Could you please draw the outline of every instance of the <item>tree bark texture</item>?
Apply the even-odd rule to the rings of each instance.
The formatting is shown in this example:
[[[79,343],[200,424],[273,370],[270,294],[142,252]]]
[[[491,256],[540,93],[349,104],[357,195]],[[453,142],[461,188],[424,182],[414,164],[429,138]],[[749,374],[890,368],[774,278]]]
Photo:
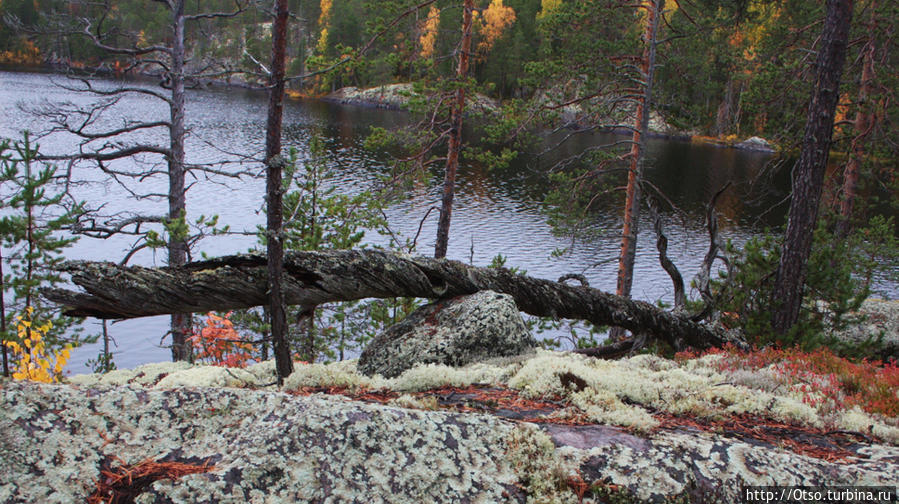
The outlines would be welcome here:
[[[465,0],[463,7],[463,19],[459,61],[457,69],[457,85],[451,111],[451,128],[450,132],[441,209],[438,223],[437,238],[435,248],[435,258],[441,258],[446,257],[454,196],[456,174],[458,168],[462,142],[462,131],[465,100],[465,89],[464,84],[468,75],[469,61],[471,49],[472,27],[474,5],[472,0]]]
[[[635,333],[642,332],[666,341],[683,340],[686,345],[702,349],[739,340],[717,329],[694,322],[641,301],[635,301],[585,286],[573,286],[513,273],[505,269],[480,268],[449,260],[426,258],[375,250],[343,250],[286,253],[283,286],[286,303],[308,305],[368,298],[416,297],[423,298],[445,298],[491,290],[512,295],[520,310],[535,316],[586,320],[597,325],[620,326]],[[259,255],[239,255],[198,262],[175,268],[124,267],[112,263],[75,261],[60,266],[84,292],[74,292],[61,289],[46,289],[41,291],[47,299],[64,306],[66,315],[106,318],[130,318],[184,311],[205,311],[247,308],[268,303],[266,259]]]
[[[266,135],[267,241],[267,269],[270,319],[273,346],[279,383],[293,372],[293,364],[287,339],[286,315],[281,285],[281,279],[283,271],[283,232],[282,171],[285,163],[281,155],[281,143],[286,61],[286,46],[288,15],[287,0],[275,0],[275,17],[272,34],[272,66],[270,78],[269,99]]]
[[[772,326],[778,334],[786,334],[798,319],[803,296],[803,288],[807,272],[807,262],[810,252],[832,138],[835,110],[839,97],[839,84],[845,60],[852,12],[852,0],[828,0],[821,43],[816,62],[816,79],[800,153],[792,183],[792,195],[787,227],[774,290],[778,303],[773,315]]]
[[[646,11],[646,22],[644,32],[644,45],[641,63],[642,92],[636,107],[635,120],[635,127],[632,138],[624,214],[616,293],[620,296],[629,297],[631,292],[641,205],[641,187],[643,174],[645,151],[645,139],[648,132],[656,54],[656,41],[660,16],[664,7],[664,0],[648,0],[643,6]]]
[[[173,38],[171,50],[171,69],[169,73],[172,94],[170,108],[171,123],[170,132],[170,144],[171,152],[168,163],[169,190],[168,195],[169,205],[168,218],[170,222],[175,222],[186,217],[185,170],[185,96],[184,73],[185,47],[184,41],[185,31],[184,0],[172,1],[172,22]],[[190,349],[187,343],[187,338],[191,332],[191,316],[185,313],[172,313],[171,318],[172,348],[172,357],[175,361],[190,360]],[[187,237],[170,231],[168,247],[168,265],[179,266],[187,262],[188,245],[186,241]]]
[[[860,86],[856,106],[858,107],[854,123],[855,135],[850,144],[850,156],[845,168],[843,176],[842,196],[840,201],[839,218],[836,227],[836,235],[842,238],[847,238],[851,230],[851,223],[858,182],[862,164],[866,155],[866,148],[868,137],[875,125],[875,116],[873,112],[873,104],[869,102],[874,91],[876,42],[877,9],[874,1],[868,7],[871,11],[871,19],[867,31],[870,35],[862,51],[862,70]]]

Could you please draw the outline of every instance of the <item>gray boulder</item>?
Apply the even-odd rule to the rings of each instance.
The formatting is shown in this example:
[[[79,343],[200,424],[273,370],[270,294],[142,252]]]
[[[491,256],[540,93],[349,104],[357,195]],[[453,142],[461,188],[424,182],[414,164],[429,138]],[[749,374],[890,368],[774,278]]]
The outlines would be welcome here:
[[[536,342],[525,325],[518,309],[511,296],[490,291],[481,291],[472,295],[443,300],[423,306],[372,340],[362,353],[358,363],[358,370],[367,375],[380,374],[388,378],[395,377],[419,363],[433,363],[454,366],[460,366],[492,358],[519,355],[535,349]]]
[[[774,152],[775,150],[768,141],[760,137],[754,136],[738,143],[734,147],[739,149],[763,152]]]
[[[899,361],[899,301],[891,300],[867,299],[861,306],[857,313],[852,314],[861,318],[860,322],[850,325],[834,334],[837,339],[852,345],[872,345],[869,349],[869,357],[885,361],[892,359]]]

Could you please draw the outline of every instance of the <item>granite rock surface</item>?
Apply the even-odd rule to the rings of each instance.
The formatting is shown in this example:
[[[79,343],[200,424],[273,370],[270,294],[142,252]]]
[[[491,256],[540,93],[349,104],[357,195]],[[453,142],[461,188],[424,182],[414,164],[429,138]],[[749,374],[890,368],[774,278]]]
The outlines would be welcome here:
[[[379,374],[387,378],[394,378],[417,364],[443,364],[451,366],[461,366],[497,357],[508,357],[532,352],[537,343],[528,330],[512,297],[491,291],[481,291],[472,295],[443,300],[420,307],[400,322],[373,339],[361,354],[358,365],[359,372],[370,376]]]
[[[609,377],[629,368],[633,384],[646,388],[651,383],[639,375],[665,374],[670,382],[690,370],[660,359],[636,358],[620,363],[593,362],[574,356],[546,353],[528,360],[492,365],[478,364],[464,368],[417,367],[395,380],[379,382],[387,390],[424,390],[391,403],[376,403],[338,394],[310,392],[302,388],[317,382],[325,391],[329,382],[358,380],[358,392],[375,385],[353,371],[352,363],[308,366],[306,381],[279,390],[267,385],[272,366],[264,362],[227,381],[230,369],[152,365],[100,379],[87,376],[62,385],[0,381],[0,503],[81,503],[96,489],[101,467],[113,460],[130,465],[146,460],[212,464],[209,471],[153,482],[137,494],[136,503],[477,503],[606,503],[611,492],[624,502],[663,502],[671,496],[684,496],[691,502],[739,502],[742,485],[899,485],[899,446],[861,440],[842,446],[849,456],[838,459],[798,454],[785,445],[757,441],[725,430],[711,431],[680,425],[637,431],[598,422],[578,425],[546,419],[504,419],[490,404],[450,400],[454,393],[432,391],[397,380],[421,384],[425,372],[432,387],[460,372],[479,382],[491,375],[513,387],[520,380],[523,394],[565,370],[582,374],[590,390],[614,390],[613,382],[603,382],[600,370],[610,366]],[[595,397],[596,403],[582,408],[607,407],[609,398]],[[573,406],[581,392],[570,391]],[[226,386],[199,386],[195,383],[230,384]]]

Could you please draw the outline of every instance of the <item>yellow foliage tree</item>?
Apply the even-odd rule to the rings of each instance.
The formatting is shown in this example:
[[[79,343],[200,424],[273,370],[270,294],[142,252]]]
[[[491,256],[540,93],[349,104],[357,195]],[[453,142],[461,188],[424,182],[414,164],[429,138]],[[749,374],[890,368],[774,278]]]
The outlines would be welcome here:
[[[15,366],[12,377],[17,380],[27,380],[48,383],[59,382],[62,376],[62,371],[70,356],[71,345],[67,345],[64,349],[57,353],[48,354],[43,338],[53,325],[49,322],[37,327],[32,320],[33,308],[29,306],[25,311],[25,316],[17,316],[17,331],[18,337],[21,342],[11,341],[5,343],[12,353],[12,361]]]
[[[480,15],[475,19],[483,39],[478,44],[477,50],[482,59],[487,54],[508,26],[515,22],[516,18],[515,10],[512,7],[504,6],[503,0],[492,0],[490,4],[483,14],[482,19]]]
[[[330,13],[332,6],[332,0],[321,0],[320,7],[320,14],[318,24],[321,30],[317,46],[318,51],[321,55],[326,51],[329,31],[328,25],[330,18]]]
[[[429,59],[433,57],[438,32],[440,11],[435,5],[431,5],[428,16],[424,23],[419,41],[421,48],[420,56],[425,59]]]
[[[0,51],[0,63],[7,64],[33,66],[41,64],[43,60],[40,50],[34,43],[29,40],[22,41],[22,48],[18,50],[14,50]]]
[[[542,0],[541,5],[541,11],[537,15],[537,19],[541,19],[551,14],[561,6],[563,0]]]

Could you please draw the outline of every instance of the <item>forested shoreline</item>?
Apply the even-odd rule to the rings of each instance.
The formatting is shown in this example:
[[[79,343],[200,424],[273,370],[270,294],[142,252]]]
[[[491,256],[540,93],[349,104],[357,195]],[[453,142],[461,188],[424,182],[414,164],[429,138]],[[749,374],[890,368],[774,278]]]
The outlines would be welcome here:
[[[815,27],[824,12],[821,3],[741,1],[727,2],[667,3],[660,37],[656,105],[663,119],[679,130],[707,136],[759,136],[776,140],[798,132],[811,83],[810,66],[819,34]],[[612,106],[608,100],[622,98],[628,87],[614,82],[639,55],[641,9],[621,3],[550,0],[492,0],[473,4],[471,84],[483,94],[505,101],[538,99],[557,110],[579,102],[587,115]],[[452,55],[457,51],[461,1],[293,1],[288,4],[292,16],[287,47],[287,90],[298,95],[321,96],[348,86],[366,88],[395,83],[432,83],[454,72]],[[147,47],[171,37],[163,5],[118,1],[107,11],[87,3],[67,1],[32,2],[13,0],[0,5],[5,24],[0,29],[0,63],[48,64],[85,69],[102,69],[113,75],[146,68],[128,61],[127,54],[111,54],[93,43],[92,37],[115,47]],[[185,6],[185,14],[198,22],[185,26],[189,67],[199,75],[264,86],[270,48],[271,27],[270,4],[220,1]],[[851,122],[861,100],[892,107],[889,90],[896,88],[896,42],[891,31],[898,9],[890,2],[867,1],[856,4],[848,65],[841,89],[841,118]],[[896,113],[884,110],[882,120]]]

